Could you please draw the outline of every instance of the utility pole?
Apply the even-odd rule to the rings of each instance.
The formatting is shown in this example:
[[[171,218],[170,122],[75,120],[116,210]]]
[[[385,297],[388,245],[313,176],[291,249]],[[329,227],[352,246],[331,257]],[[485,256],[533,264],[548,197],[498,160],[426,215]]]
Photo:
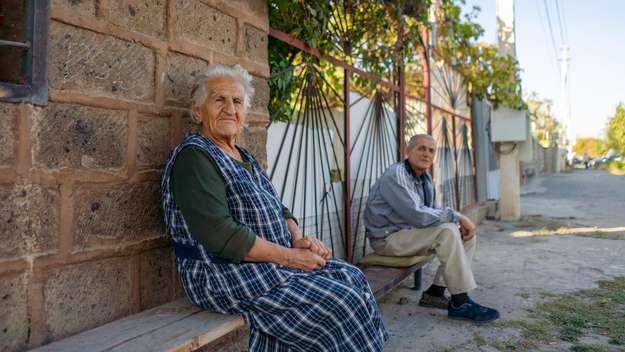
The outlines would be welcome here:
[[[562,126],[562,133],[560,137],[560,146],[568,146],[569,152],[570,152],[575,138],[570,127],[570,110],[569,95],[570,91],[569,76],[569,63],[570,59],[569,54],[569,49],[568,45],[562,45],[560,48],[561,53],[560,64],[560,97],[559,101],[560,105],[559,108],[560,122]]]
[[[505,142],[505,140],[498,144],[499,159],[500,165],[500,215],[503,220],[512,221],[518,220],[521,214],[520,203],[520,170],[519,153],[520,145],[518,141],[510,140]],[[509,55],[516,59],[514,0],[497,0],[496,5],[496,9],[498,28],[498,51],[500,55]]]

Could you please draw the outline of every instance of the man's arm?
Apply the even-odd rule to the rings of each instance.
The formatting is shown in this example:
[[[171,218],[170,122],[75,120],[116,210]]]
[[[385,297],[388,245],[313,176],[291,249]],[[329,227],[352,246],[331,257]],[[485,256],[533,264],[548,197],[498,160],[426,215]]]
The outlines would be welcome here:
[[[423,201],[418,193],[411,189],[408,182],[413,182],[399,167],[394,174],[386,175],[380,186],[380,193],[382,197],[401,218],[408,223],[416,227],[420,228],[433,226],[444,223],[459,222],[459,215],[451,208],[435,208],[424,206]]]

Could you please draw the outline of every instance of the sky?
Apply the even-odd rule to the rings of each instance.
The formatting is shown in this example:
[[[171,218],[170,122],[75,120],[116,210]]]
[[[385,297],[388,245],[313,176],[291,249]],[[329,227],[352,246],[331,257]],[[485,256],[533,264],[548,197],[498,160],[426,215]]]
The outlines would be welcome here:
[[[549,9],[549,15],[555,46],[558,50],[565,41],[569,45],[569,57],[570,105],[571,115],[569,124],[571,137],[603,137],[608,117],[613,115],[619,102],[625,102],[625,0],[516,0],[515,6],[516,46],[517,57],[522,70],[521,75],[524,96],[534,91],[544,98],[551,99],[555,104],[554,109],[557,114],[560,98],[560,63],[554,52],[545,6]],[[475,21],[484,26],[485,32],[482,41],[497,44],[496,23],[496,0],[466,0],[465,11],[475,5],[481,8],[480,14]],[[560,18],[565,36],[564,40],[561,36],[556,6],[556,1],[560,11]]]

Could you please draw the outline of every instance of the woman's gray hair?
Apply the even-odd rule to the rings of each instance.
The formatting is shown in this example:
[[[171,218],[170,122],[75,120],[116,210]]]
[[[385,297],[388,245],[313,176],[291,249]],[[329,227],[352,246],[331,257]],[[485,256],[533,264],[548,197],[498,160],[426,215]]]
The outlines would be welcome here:
[[[207,89],[207,82],[215,78],[222,77],[231,77],[241,84],[244,90],[244,106],[246,110],[248,110],[254,95],[255,90],[252,84],[252,77],[244,68],[237,64],[232,67],[220,64],[216,64],[210,66],[206,72],[198,77],[191,93],[191,102],[192,106],[200,106],[205,103],[208,94]]]

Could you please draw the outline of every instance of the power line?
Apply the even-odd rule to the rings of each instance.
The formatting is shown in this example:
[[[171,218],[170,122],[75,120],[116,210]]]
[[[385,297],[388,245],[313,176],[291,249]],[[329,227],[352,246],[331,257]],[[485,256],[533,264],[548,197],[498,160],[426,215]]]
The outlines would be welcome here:
[[[549,42],[548,42],[546,30],[542,14],[538,0],[536,0],[535,5],[536,3],[536,8],[543,35],[545,47],[549,52]],[[554,56],[552,61],[551,62],[555,71],[559,70],[558,69],[557,64],[557,52],[556,52],[554,47],[552,46]]]
[[[547,21],[549,29],[551,41],[554,51],[555,52],[557,53],[557,47],[555,43],[554,35],[553,34],[553,30],[552,26],[551,19],[548,6],[546,0],[543,0],[544,5],[547,18]]]
[[[558,0],[554,0],[556,1],[556,13],[558,16],[558,25],[560,28],[560,41],[564,44],[568,42],[567,33],[562,29],[567,27],[566,26],[562,26],[562,18],[564,17],[564,13],[561,17],[560,14],[560,5],[558,4]]]
[[[568,34],[566,30],[566,23],[564,19],[564,12],[560,10],[559,4],[559,0],[555,0],[556,10],[561,37],[561,41],[564,43],[568,43]]]

